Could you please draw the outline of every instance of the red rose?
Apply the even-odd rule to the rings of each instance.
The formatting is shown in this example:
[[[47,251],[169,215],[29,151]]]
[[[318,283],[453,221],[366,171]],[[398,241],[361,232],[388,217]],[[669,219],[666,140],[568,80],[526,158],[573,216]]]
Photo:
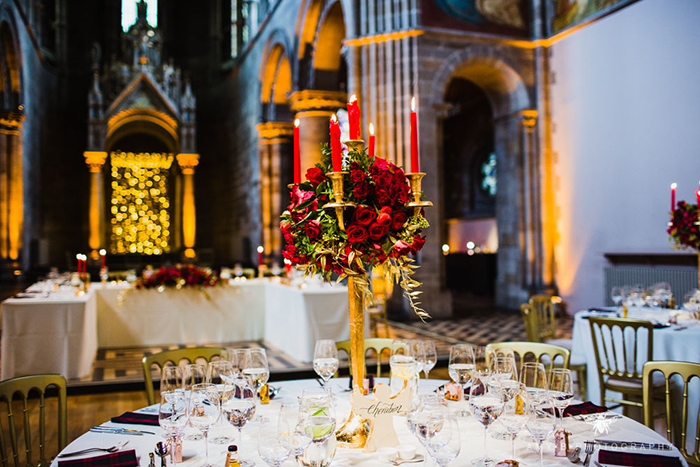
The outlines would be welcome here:
[[[364,181],[366,176],[365,177],[365,173],[360,170],[351,170],[350,176],[350,180],[354,183],[360,183]]]
[[[360,199],[364,199],[368,196],[369,192],[369,187],[368,185],[364,183],[359,183],[361,184],[357,184],[354,188],[353,193],[355,197]]]
[[[380,212],[377,218],[377,223],[378,223],[383,226],[387,227],[392,224],[391,212],[391,208],[387,207],[383,207]]]
[[[388,192],[384,190],[377,190],[376,195],[376,201],[378,205],[382,206],[386,206],[390,204],[391,204],[392,200]]]
[[[371,175],[377,175],[384,171],[388,171],[390,168],[390,164],[387,160],[377,157],[376,156],[375,160],[370,169]]]
[[[326,180],[326,178],[322,170],[317,167],[312,167],[307,170],[305,175],[307,180],[314,186],[318,186],[321,183]]]
[[[370,224],[376,218],[376,214],[374,210],[368,207],[364,206],[360,206],[355,212],[354,217],[354,221],[361,225],[366,226]]]
[[[368,235],[366,229],[360,225],[356,224],[351,224],[346,231],[349,243],[360,243],[366,240]]]
[[[408,217],[404,211],[395,211],[392,221],[392,228],[396,230],[400,229],[407,220]]]
[[[424,236],[416,235],[413,240],[413,242],[411,245],[411,249],[414,254],[421,250],[423,247],[425,243],[426,238]]]
[[[321,223],[317,220],[313,220],[308,222],[305,227],[305,231],[310,240],[315,240],[320,236],[321,232]]]
[[[399,257],[408,255],[411,251],[411,247],[412,246],[401,240],[398,240],[394,245],[392,251],[392,256]]]
[[[387,227],[378,223],[375,223],[370,226],[368,230],[370,238],[375,241],[380,239],[383,235],[387,233],[388,229]]]

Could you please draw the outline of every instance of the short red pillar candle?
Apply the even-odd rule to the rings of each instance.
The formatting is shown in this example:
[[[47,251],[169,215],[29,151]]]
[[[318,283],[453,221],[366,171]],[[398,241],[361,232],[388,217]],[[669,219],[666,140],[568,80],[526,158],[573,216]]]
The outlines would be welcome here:
[[[330,120],[330,141],[332,153],[332,166],[333,172],[342,172],[342,153],[340,139],[340,127],[337,118],[335,114],[333,114]]]

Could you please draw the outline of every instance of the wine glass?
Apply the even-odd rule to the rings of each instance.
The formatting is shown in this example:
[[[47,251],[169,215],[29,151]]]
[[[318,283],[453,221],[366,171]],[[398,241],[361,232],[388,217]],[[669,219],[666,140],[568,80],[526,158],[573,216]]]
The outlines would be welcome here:
[[[474,349],[474,353],[475,375],[480,379],[486,384],[488,384],[488,380],[491,375],[490,360],[491,352],[484,346],[475,346]]]
[[[219,392],[214,384],[202,383],[193,385],[190,395],[188,407],[188,418],[190,423],[201,431],[205,439],[205,461],[202,467],[214,467],[209,463],[208,452],[208,434],[212,426],[220,419],[221,409],[219,398]]]
[[[243,376],[248,380],[250,385],[255,389],[256,396],[262,387],[262,386],[266,384],[269,378],[269,367],[265,349],[259,348],[250,349],[244,363],[239,362],[239,365],[242,369]]]
[[[250,349],[246,348],[236,348],[234,349],[228,349],[228,353],[229,359],[232,363],[234,369],[234,373],[238,376],[238,375],[242,375],[242,372],[246,363],[250,358]]]
[[[175,446],[175,440],[182,435],[188,423],[188,415],[187,398],[183,390],[162,395],[159,408],[159,425],[165,432],[167,437],[172,439],[172,446]],[[176,456],[172,454],[173,466],[176,462]]]
[[[501,391],[505,403],[511,400],[517,394],[519,387],[518,376],[514,356],[502,353],[495,353],[491,358],[490,362],[491,370],[491,377],[488,384],[498,386],[494,389]],[[510,439],[510,435],[506,432],[491,429],[491,437],[495,439],[504,440]]]
[[[451,346],[448,368],[449,376],[454,382],[461,386],[463,393],[474,376],[475,371],[474,356],[474,349],[472,345],[466,344],[456,344]],[[461,416],[467,416],[470,412],[463,410],[457,413]]]
[[[330,339],[328,340],[320,340],[316,341],[313,362],[314,371],[322,378],[324,384],[324,388],[328,388],[327,384],[329,380],[337,370],[339,365],[338,353],[335,341]]]
[[[160,390],[161,396],[184,390],[183,377],[182,369],[178,366],[167,365],[162,368],[160,384]]]
[[[529,419],[529,411],[530,399],[528,395],[526,386],[522,383],[516,383],[517,392],[509,399],[505,401],[503,412],[498,419],[499,423],[504,427],[511,440],[512,460],[515,460],[515,439],[517,435],[525,426]]]
[[[530,397],[534,403],[539,403],[547,398],[548,388],[545,368],[544,364],[535,362],[527,362],[522,365],[520,378],[520,382],[524,384]]]
[[[559,416],[557,418],[557,430],[561,427],[563,423],[564,413],[574,396],[572,373],[571,370],[563,368],[555,368],[550,371],[548,380],[549,384],[548,388],[550,397],[552,402],[556,408]]]
[[[460,452],[461,444],[460,434],[456,418],[444,410],[441,411],[441,423],[436,424],[434,428],[430,433],[427,443],[427,448],[429,453],[433,459],[440,467],[444,467],[448,465],[457,458]]]
[[[279,429],[280,434],[284,432],[289,433],[292,450],[295,458],[301,457],[303,453],[311,442],[311,436],[308,435],[299,422],[300,412],[299,402],[287,403],[283,402],[280,407],[279,420]]]
[[[187,398],[190,395],[192,388],[195,384],[201,384],[206,382],[206,375],[207,369],[205,365],[194,363],[188,364],[182,367],[183,381],[183,387]],[[184,431],[184,435],[181,437],[185,440],[198,440],[202,438],[202,435],[188,423]]]
[[[616,307],[619,307],[623,300],[625,296],[623,287],[616,286],[611,288],[611,298]]]
[[[242,440],[242,428],[253,416],[255,412],[255,393],[253,389],[246,378],[238,378],[230,385],[226,385],[227,397],[222,402],[222,417],[238,430],[239,438],[239,454]],[[241,459],[240,461],[241,467],[251,467],[255,465],[253,461]]]
[[[496,462],[488,456],[486,444],[488,427],[500,416],[503,411],[504,405],[504,397],[497,380],[487,381],[488,376],[483,379],[479,377],[474,378],[470,387],[469,405],[474,416],[484,427],[484,457],[471,460],[474,466],[493,466]]]
[[[555,408],[548,396],[537,399],[530,398],[530,403],[528,413],[528,419],[526,426],[533,438],[538,442],[540,459],[540,467],[543,465],[543,442],[554,432],[556,424]]]
[[[268,421],[264,422],[260,425],[258,441],[258,454],[265,463],[272,467],[280,467],[289,457],[293,447],[292,436],[292,428],[288,420],[279,417],[279,420]]]
[[[423,344],[423,341],[417,339],[413,339],[409,341],[411,349],[413,355],[416,363],[415,368],[416,373],[420,378],[420,372],[423,371],[425,362],[425,352]]]
[[[391,377],[391,386],[394,393],[398,392],[404,387],[412,387],[416,374],[416,362],[412,346],[408,340],[398,339],[392,342],[390,359]]]
[[[232,383],[234,376],[233,368],[231,362],[226,360],[209,361],[207,372],[206,382],[214,384],[219,393],[219,400],[221,404],[225,399],[227,389],[226,386]],[[211,441],[216,444],[224,444],[232,442],[232,438],[224,432],[223,418],[219,420],[219,425],[216,429],[216,434]]]
[[[437,359],[436,349],[433,340],[424,340],[422,342],[425,355],[425,359],[423,363],[423,370],[425,374],[425,378],[429,380],[429,372],[435,367]]]
[[[407,422],[409,429],[419,441],[426,449],[428,455],[431,455],[427,445],[429,436],[435,429],[444,415],[445,409],[440,403],[436,394],[424,394],[419,396],[417,403],[413,403],[407,412]]]

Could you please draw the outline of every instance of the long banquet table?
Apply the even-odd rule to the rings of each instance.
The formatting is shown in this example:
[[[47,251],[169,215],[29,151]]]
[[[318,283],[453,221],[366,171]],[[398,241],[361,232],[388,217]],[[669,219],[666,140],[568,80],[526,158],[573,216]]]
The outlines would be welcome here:
[[[157,435],[129,436],[89,432],[79,437],[65,448],[63,452],[71,452],[90,447],[109,447],[122,440],[130,441],[126,449],[135,449],[141,466],[148,466],[148,453],[154,450],[155,443],[162,440],[163,431],[159,427],[135,425],[123,425],[107,422],[104,426],[114,426],[155,432]],[[482,426],[472,416],[459,419],[461,443],[461,453],[451,465],[456,467],[471,465],[470,460],[484,455]],[[273,420],[278,416],[281,404],[297,404],[297,398],[305,388],[318,387],[316,380],[298,380],[272,384],[279,388],[279,395],[266,406],[258,405],[257,413]],[[610,425],[610,431],[603,437],[617,440],[656,443],[668,443],[663,437],[642,425],[628,418],[623,418]],[[331,465],[367,467],[390,464],[379,461],[376,453],[366,453],[356,450],[338,448]],[[259,427],[254,421],[243,427],[243,440],[239,448],[242,457],[254,460],[257,466],[267,466],[257,454],[257,443]],[[567,418],[564,427],[572,433],[570,440],[570,447],[583,446],[583,441],[600,437],[594,433],[592,424]],[[516,458],[524,465],[539,465],[539,456],[534,442],[522,432],[516,440]],[[336,418],[341,422],[350,410],[349,395],[340,389],[347,387],[347,379],[341,378],[330,381],[336,396]],[[200,464],[204,457],[204,441],[185,441],[183,445],[184,462],[178,465],[191,466]],[[400,443],[415,445],[418,453],[427,454],[407,427],[405,416],[394,416],[394,424]],[[495,440],[489,437],[487,444],[488,455],[498,461],[510,458],[510,441]],[[545,441],[544,450],[545,466],[566,466],[571,465],[567,458],[553,457],[553,444]],[[210,444],[209,449],[210,462],[214,465],[224,465],[226,445]],[[421,380],[421,392],[427,393],[445,381],[436,380]],[[667,451],[644,451],[649,453],[680,456],[674,447],[672,453]],[[149,413],[157,413],[157,405],[142,409]],[[296,465],[289,459],[284,466]],[[235,431],[229,426],[232,436]],[[498,427],[498,421],[493,426]],[[54,461],[53,466],[59,465]]]
[[[88,376],[97,348],[132,347],[266,340],[297,360],[308,363],[312,360],[315,341],[319,339],[332,339],[339,341],[349,339],[347,288],[342,286],[307,284],[289,286],[255,279],[206,290],[206,294],[196,290],[135,290],[125,286],[93,284],[86,295],[77,296],[73,288],[46,297],[42,292],[26,298],[13,298],[2,302],[2,379],[37,373],[61,373],[70,380]]]

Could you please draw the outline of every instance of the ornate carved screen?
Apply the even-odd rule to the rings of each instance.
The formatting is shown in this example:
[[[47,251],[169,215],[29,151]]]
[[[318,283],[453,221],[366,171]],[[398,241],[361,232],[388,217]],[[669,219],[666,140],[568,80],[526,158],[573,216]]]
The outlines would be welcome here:
[[[169,154],[155,153],[136,153],[112,152],[110,156],[111,166],[111,219],[109,245],[111,254],[129,254],[158,255],[170,252],[170,214],[169,177],[173,156]]]

